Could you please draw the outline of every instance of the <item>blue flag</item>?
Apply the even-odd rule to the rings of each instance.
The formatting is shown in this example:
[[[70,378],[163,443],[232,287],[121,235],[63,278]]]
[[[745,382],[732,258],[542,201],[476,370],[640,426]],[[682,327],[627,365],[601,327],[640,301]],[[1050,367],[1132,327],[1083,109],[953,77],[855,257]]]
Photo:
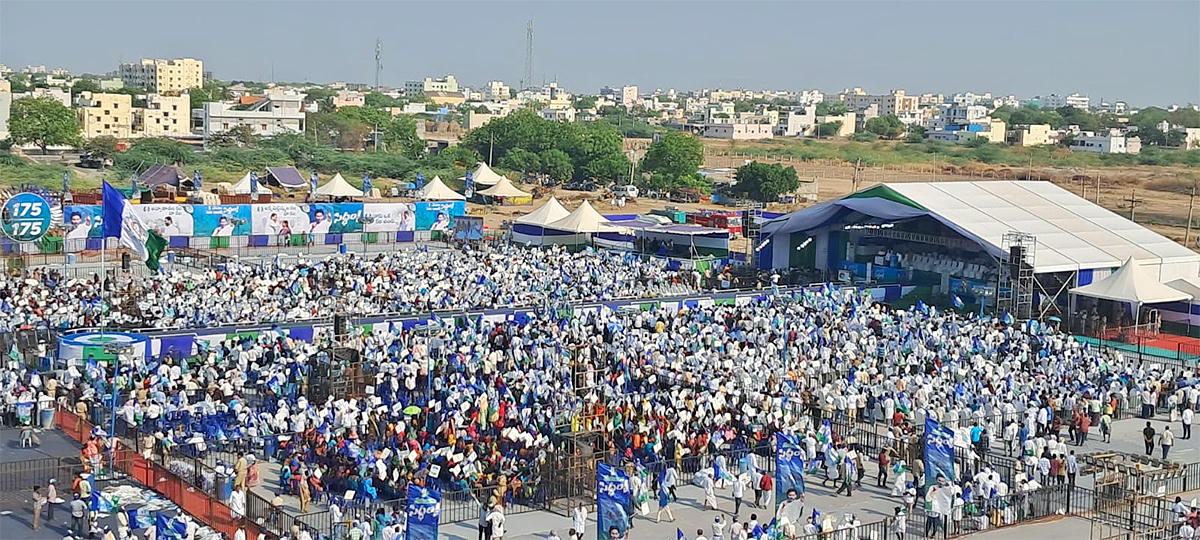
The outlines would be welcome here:
[[[473,175],[471,171],[467,171],[465,179],[464,191],[470,196],[474,189],[473,182]]]
[[[259,180],[257,174],[254,172],[250,172],[249,175],[250,189],[250,193],[255,196],[259,190]]]
[[[102,188],[102,222],[103,238],[111,237],[120,238],[121,234],[121,226],[124,209],[124,205],[125,197],[115,188],[106,182],[104,182]]]
[[[197,169],[193,171],[193,186],[194,190],[199,191],[202,189],[202,176],[200,170]]]
[[[317,189],[318,181],[318,175],[315,171],[310,174],[310,190],[314,191]]]
[[[602,540],[608,539],[609,529],[615,527],[623,537],[629,525],[629,512],[632,504],[631,497],[632,493],[629,478],[625,472],[608,464],[600,463],[598,471],[597,496],[597,539]]]
[[[372,188],[372,184],[370,176],[365,173],[362,176],[362,189],[364,197],[368,197]]]
[[[1005,312],[1002,317],[1002,321],[1006,324],[1012,324],[1015,320],[1011,314],[1007,312]]]
[[[805,493],[804,473],[805,467],[804,452],[796,435],[779,432],[776,436],[776,501],[783,501],[787,499],[787,492],[791,489],[796,490],[798,496]]]
[[[942,476],[950,483],[955,483],[954,464],[954,436],[951,430],[942,426],[937,422],[927,417],[926,421],[924,437],[925,487],[927,488],[937,483],[937,476]]]
[[[156,517],[155,526],[158,539],[177,540],[183,539],[186,534],[186,524],[175,518],[167,518],[166,515],[160,512]]]
[[[419,170],[416,174],[416,188],[419,189],[423,188],[425,183],[425,177]]]
[[[438,536],[438,527],[440,519],[440,512],[441,492],[435,488],[418,486],[414,484],[409,484],[407,492],[407,504],[406,508],[407,528],[405,540],[436,540]]]
[[[681,529],[677,528],[677,540],[686,540],[686,536],[685,535]]]
[[[70,191],[69,184],[70,178],[70,174],[69,170],[63,172],[63,192],[65,196]]]
[[[952,300],[953,306],[957,309],[962,309],[965,305],[961,298],[957,295],[954,295]]]

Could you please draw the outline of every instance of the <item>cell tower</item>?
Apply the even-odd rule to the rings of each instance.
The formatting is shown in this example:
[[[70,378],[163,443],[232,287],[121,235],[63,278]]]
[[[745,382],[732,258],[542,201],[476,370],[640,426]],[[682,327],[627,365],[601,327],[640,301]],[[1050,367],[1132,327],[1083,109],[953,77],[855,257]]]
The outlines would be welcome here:
[[[381,73],[383,69],[382,54],[383,47],[382,46],[382,38],[377,38],[375,48],[375,80],[374,89],[377,93],[380,88]]]
[[[534,20],[528,20],[527,25],[526,52],[525,58],[524,75],[520,83],[520,90],[525,90],[528,86],[533,84],[533,54],[534,24]]]

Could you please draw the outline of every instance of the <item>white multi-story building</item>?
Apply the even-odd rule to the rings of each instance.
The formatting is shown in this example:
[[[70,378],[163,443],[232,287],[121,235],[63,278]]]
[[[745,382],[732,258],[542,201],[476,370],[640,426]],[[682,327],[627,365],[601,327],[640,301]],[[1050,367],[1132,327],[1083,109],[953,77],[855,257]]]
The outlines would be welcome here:
[[[122,63],[119,68],[119,76],[126,87],[143,88],[159,94],[177,94],[192,88],[200,88],[203,84],[203,61],[189,58],[179,59],[143,59],[138,62]]]
[[[459,93],[459,86],[453,74],[440,78],[427,77],[422,81],[407,81],[405,84],[405,95],[408,97],[419,97],[428,92],[438,92]]]
[[[511,96],[510,87],[501,81],[489,81],[483,91],[483,98],[487,101],[501,101],[509,99]]]
[[[222,133],[239,126],[249,126],[255,135],[270,136],[285,133],[303,133],[305,129],[305,116],[303,105],[306,94],[294,92],[267,94],[266,98],[255,103],[245,110],[235,110],[231,104],[217,102],[205,103],[200,115],[203,126],[203,133],[206,140],[213,134]]]
[[[1130,137],[1118,130],[1111,130],[1106,133],[1082,132],[1075,135],[1069,147],[1073,151],[1081,151],[1110,154],[1140,154],[1141,143],[1139,137]]]
[[[787,111],[779,115],[779,122],[775,130],[776,134],[787,137],[792,137],[808,135],[816,124],[815,106],[808,106]]]
[[[621,88],[620,101],[621,104],[628,109],[633,107],[639,103],[638,98],[638,87],[635,85],[626,85]]]
[[[544,119],[553,121],[570,122],[574,122],[576,118],[576,112],[574,108],[568,108],[570,107],[557,109],[551,108],[544,108],[539,111],[540,116]]]
[[[772,125],[767,123],[718,123],[705,125],[703,137],[739,140],[770,139],[774,137],[774,130]]]
[[[344,107],[360,106],[365,106],[365,95],[361,92],[346,90],[339,90],[331,99],[332,105],[335,110]]]
[[[954,105],[946,108],[942,118],[946,124],[968,124],[980,122],[988,116],[988,108],[980,105]]]
[[[190,124],[190,100],[187,95],[177,96],[169,96],[158,94],[152,94],[146,97],[146,104],[144,108],[138,107],[133,109],[133,128],[135,136],[156,137],[183,137],[191,135]]]
[[[824,94],[819,90],[814,89],[812,90],[805,90],[800,92],[796,95],[796,99],[799,103],[801,105],[806,107],[813,106],[824,101]]]
[[[1086,110],[1090,108],[1090,98],[1077,93],[1074,93],[1067,96],[1060,96],[1056,94],[1052,94],[1041,98],[1041,108],[1056,109],[1064,107],[1072,107]]]

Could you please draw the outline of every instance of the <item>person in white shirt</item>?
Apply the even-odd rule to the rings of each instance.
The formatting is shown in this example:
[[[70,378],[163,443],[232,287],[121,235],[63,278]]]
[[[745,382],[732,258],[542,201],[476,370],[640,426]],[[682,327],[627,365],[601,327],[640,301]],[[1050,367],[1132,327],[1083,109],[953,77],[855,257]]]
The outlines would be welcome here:
[[[1190,439],[1192,425],[1193,421],[1194,413],[1191,407],[1187,406],[1183,411],[1181,415],[1182,429],[1183,439],[1186,440]]]
[[[735,502],[735,506],[734,515],[737,516],[739,514],[745,489],[745,484],[747,480],[744,475],[738,474],[740,475],[735,476],[732,487],[732,496]]]
[[[325,234],[329,233],[331,222],[327,217],[324,210],[319,209],[314,212],[311,222],[310,220],[310,232],[313,234]]]
[[[492,534],[491,538],[494,540],[503,540],[504,534],[504,529],[505,517],[502,510],[502,505],[496,504],[488,517],[488,521],[492,529]]]
[[[225,216],[221,216],[219,219],[218,226],[212,233],[212,237],[225,237],[232,236],[234,231],[234,227],[229,218]]]
[[[581,538],[586,533],[586,527],[588,512],[583,503],[581,501],[572,513],[572,527]]]
[[[1186,521],[1182,523],[1179,532],[1179,538],[1184,539],[1191,539],[1195,537],[1195,529]]]
[[[718,515],[714,520],[712,527],[712,540],[724,540],[724,530],[727,525],[722,516]]]

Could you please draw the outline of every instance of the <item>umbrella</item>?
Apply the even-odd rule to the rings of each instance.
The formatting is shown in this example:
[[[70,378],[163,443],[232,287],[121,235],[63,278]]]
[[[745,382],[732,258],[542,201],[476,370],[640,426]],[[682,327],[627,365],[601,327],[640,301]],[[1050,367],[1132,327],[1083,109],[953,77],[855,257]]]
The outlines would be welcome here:
[[[1061,318],[1060,318],[1056,316],[1052,316],[1047,319],[1054,322],[1061,322]]]
[[[406,407],[402,412],[407,415],[415,415],[420,413],[422,409],[420,407],[413,405],[409,405],[411,406]]]

